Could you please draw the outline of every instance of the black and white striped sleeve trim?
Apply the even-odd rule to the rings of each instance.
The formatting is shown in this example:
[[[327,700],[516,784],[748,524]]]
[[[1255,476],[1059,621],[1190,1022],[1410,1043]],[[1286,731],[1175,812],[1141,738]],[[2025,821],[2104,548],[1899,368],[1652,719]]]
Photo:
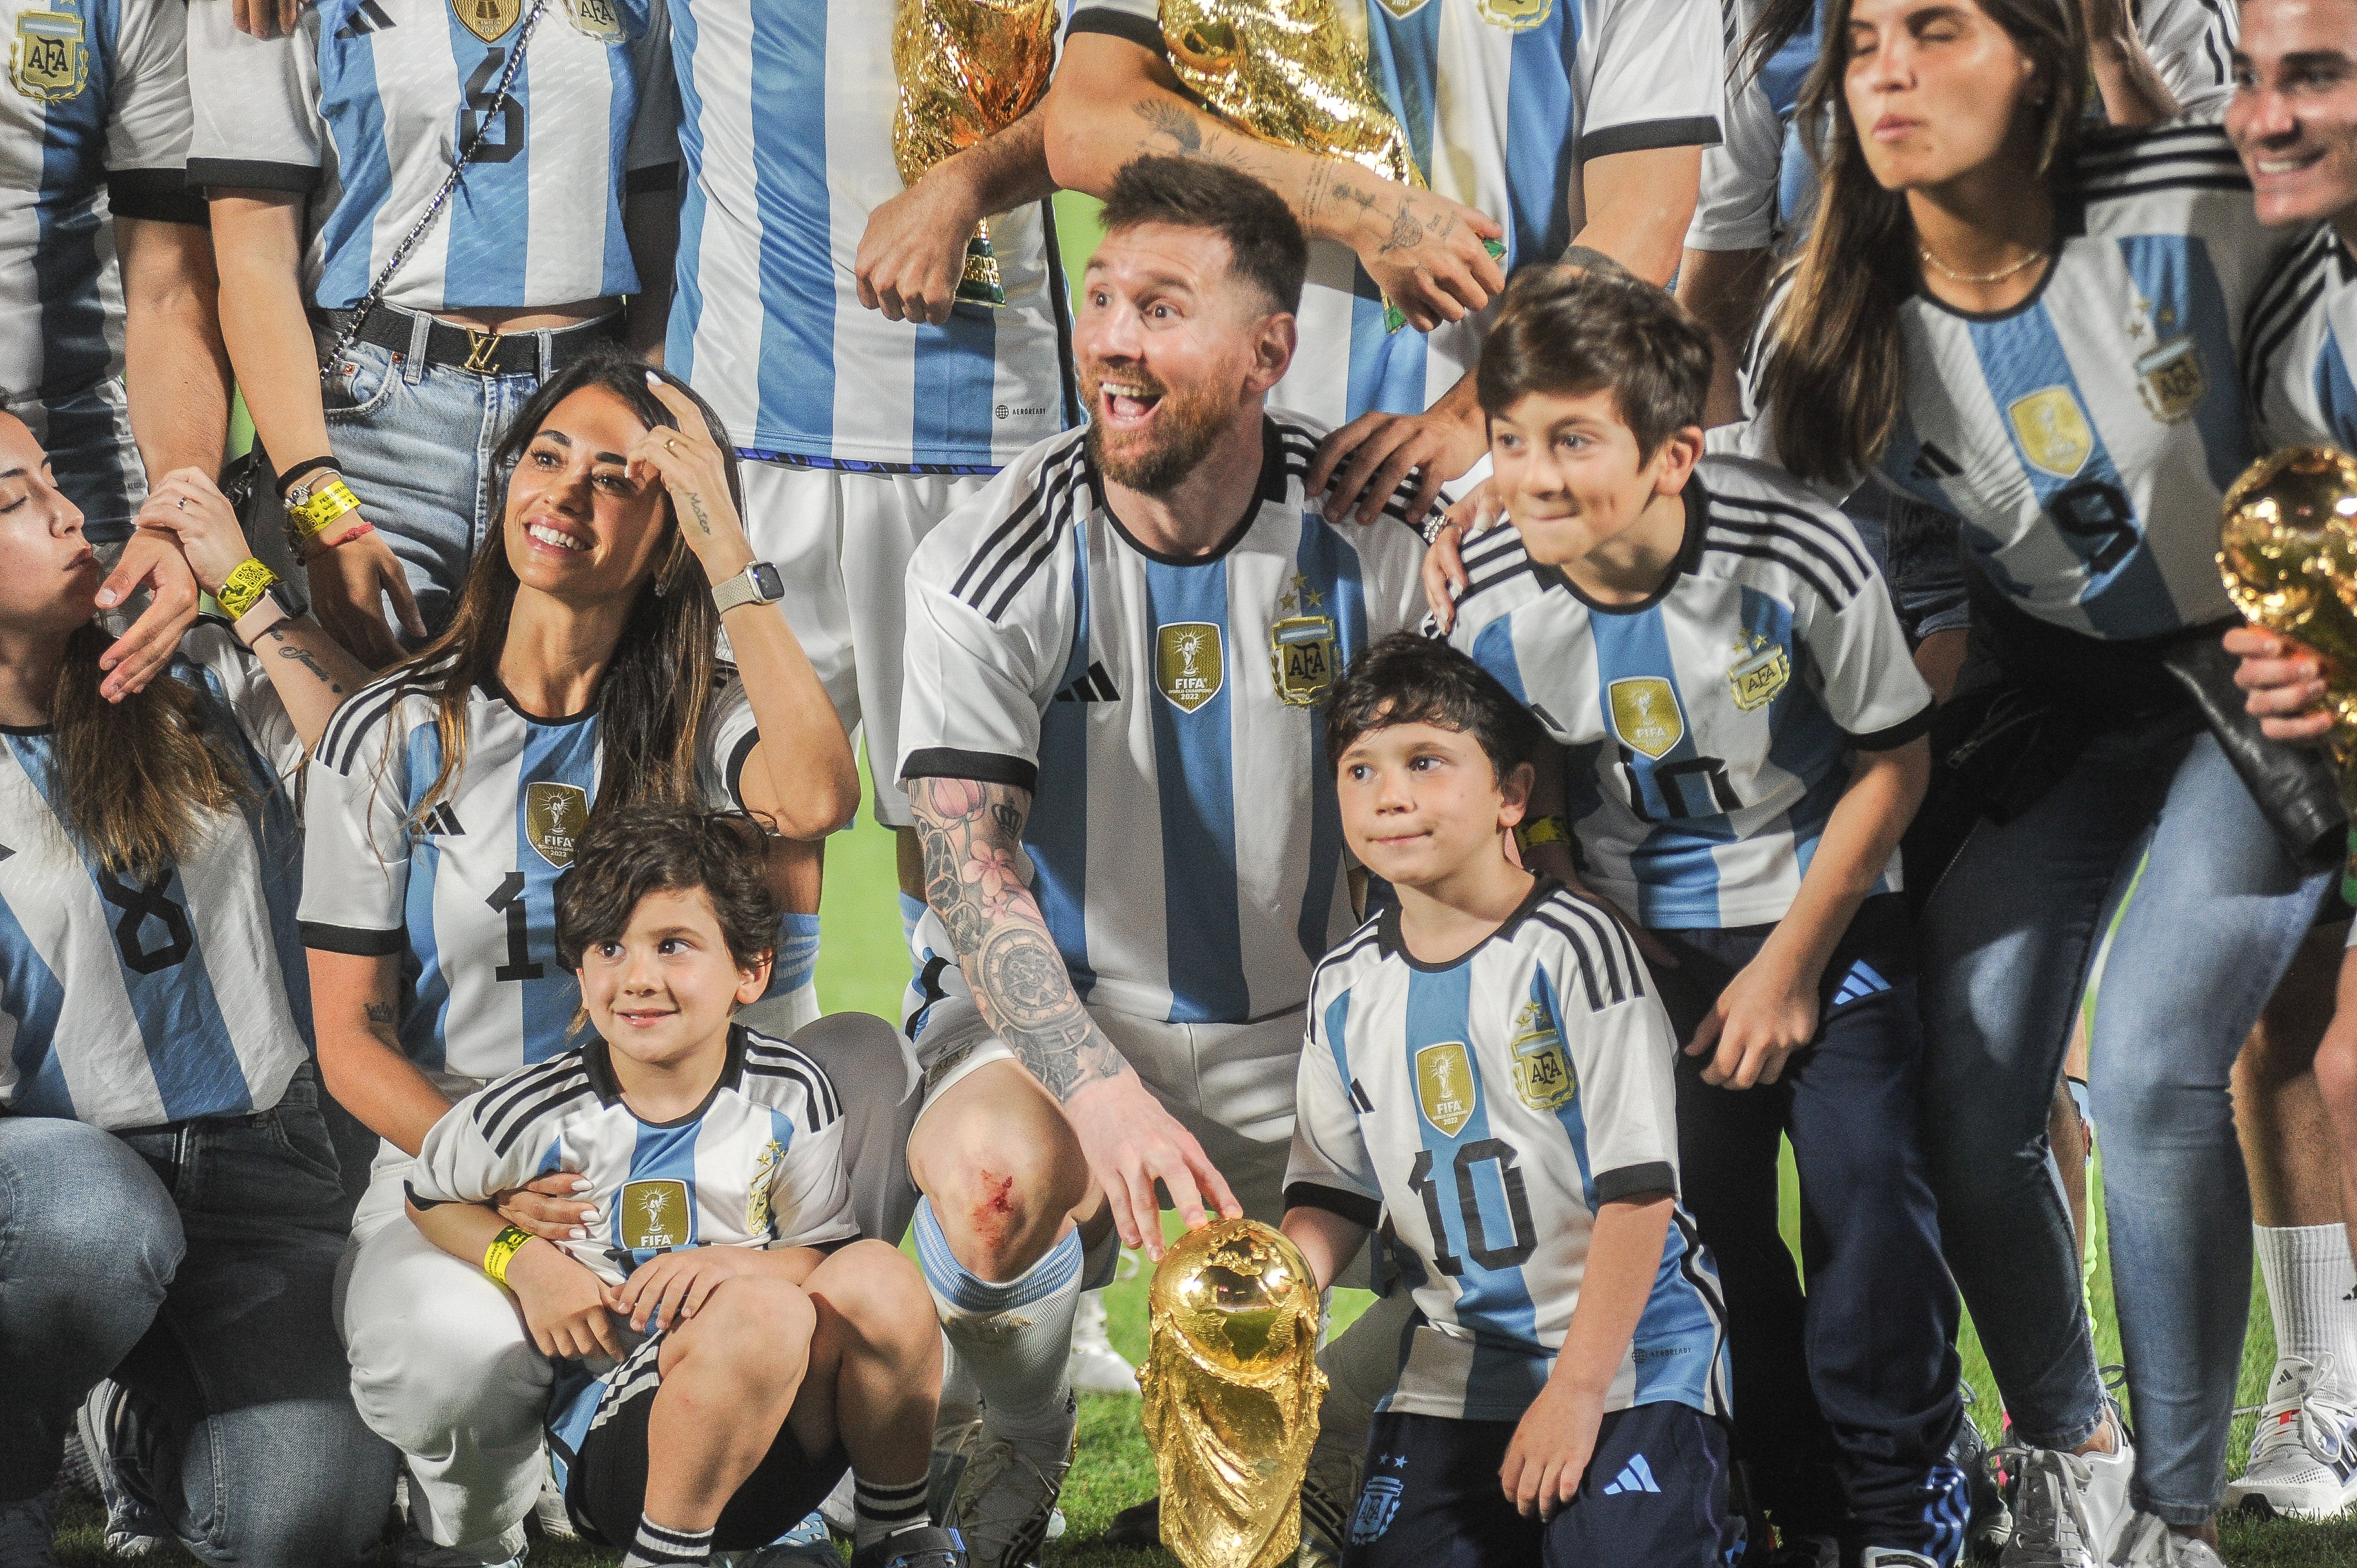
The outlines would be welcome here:
[[[2130,133],[2098,134],[2077,158],[2072,175],[2079,194],[2089,202],[2116,200],[2169,190],[2249,190],[2249,182],[2239,155],[2218,124],[2209,123],[2168,124],[2157,129]]]
[[[1053,553],[1062,528],[1072,520],[1075,508],[1088,505],[1084,444],[1076,435],[1063,451],[1045,461],[1029,490],[984,537],[949,587],[949,594],[995,624],[1001,618],[1015,596]]]
[[[745,1036],[744,1073],[748,1079],[767,1079],[792,1084],[801,1090],[802,1119],[807,1131],[815,1133],[841,1119],[842,1106],[830,1078],[816,1061],[788,1044],[748,1030]]]
[[[1501,526],[1474,540],[1460,551],[1468,585],[1458,601],[1460,607],[1484,592],[1529,573],[1532,565],[1518,532],[1509,526]]]
[[[1616,917],[1564,889],[1548,896],[1533,913],[1534,921],[1563,938],[1577,962],[1586,998],[1591,1013],[1646,995],[1644,972],[1631,940]]]
[[[1716,493],[1712,494],[1704,549],[1773,562],[1792,571],[1836,610],[1846,607],[1875,572],[1863,549],[1836,527],[1801,506],[1781,501]]]

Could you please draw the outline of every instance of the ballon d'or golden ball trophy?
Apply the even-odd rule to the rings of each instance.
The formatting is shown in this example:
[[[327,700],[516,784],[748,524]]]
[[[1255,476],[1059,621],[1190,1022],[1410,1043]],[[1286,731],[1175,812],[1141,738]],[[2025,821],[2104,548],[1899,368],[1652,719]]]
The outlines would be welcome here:
[[[895,162],[904,184],[913,186],[933,166],[1011,125],[1038,104],[1046,92],[1055,57],[1055,38],[1060,16],[1057,0],[899,0],[892,51],[899,98],[892,132]],[[957,301],[1002,307],[1007,300],[985,220],[969,242]]]
[[[1291,1241],[1275,1230],[1250,1219],[1216,1219],[1175,1242],[1154,1275],[1149,1291],[1149,1354],[1142,1372],[1143,1422],[1158,1473],[1162,1542],[1189,1568],[1277,1568],[1293,1561],[1299,1543],[1299,1490],[1318,1429],[1318,1412],[1327,1383],[1315,1360],[1319,1324],[1318,1292],[1307,1263]]]
[[[2326,736],[2340,771],[2342,800],[2357,822],[2357,462],[2345,453],[2318,446],[2278,450],[2246,469],[2224,497],[2219,564],[2229,596],[2252,624],[2299,641],[2320,655],[2331,726]],[[2357,895],[2357,857],[2343,874],[2343,892]],[[2351,849],[2357,854],[2357,830],[2352,830]]]

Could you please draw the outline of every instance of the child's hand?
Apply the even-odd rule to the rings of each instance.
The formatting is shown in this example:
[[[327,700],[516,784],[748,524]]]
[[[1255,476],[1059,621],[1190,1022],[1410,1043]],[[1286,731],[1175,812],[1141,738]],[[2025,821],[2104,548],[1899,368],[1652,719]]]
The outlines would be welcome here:
[[[1602,1395],[1577,1390],[1560,1379],[1551,1379],[1519,1423],[1500,1471],[1502,1492],[1523,1516],[1548,1520],[1575,1498],[1593,1453],[1602,1414]]]
[[[1704,1017],[1685,1052],[1692,1057],[1716,1052],[1700,1075],[1707,1085],[1742,1090],[1777,1081],[1790,1056],[1813,1040],[1819,1018],[1815,977],[1794,974],[1765,949],[1727,984],[1710,1014]]]
[[[748,1264],[749,1254],[744,1248],[699,1246],[660,1254],[639,1267],[615,1293],[619,1310],[629,1312],[632,1329],[642,1332],[671,1326],[694,1316],[721,1281],[752,1271]]]
[[[614,1329],[611,1313],[619,1309],[613,1290],[594,1272],[553,1243],[536,1240],[517,1251],[505,1271],[508,1285],[518,1298],[534,1344],[545,1357],[582,1359],[600,1353],[619,1361],[626,1351]]]

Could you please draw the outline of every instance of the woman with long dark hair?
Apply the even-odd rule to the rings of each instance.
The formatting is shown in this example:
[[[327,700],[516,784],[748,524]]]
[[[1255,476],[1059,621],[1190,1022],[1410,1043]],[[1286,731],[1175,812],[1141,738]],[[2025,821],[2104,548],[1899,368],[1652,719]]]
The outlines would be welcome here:
[[[167,1530],[207,1563],[336,1568],[374,1547],[393,1493],[393,1455],[359,1421],[333,1337],[330,1296],[343,1235],[337,1160],[321,1116],[296,906],[302,863],[291,776],[362,670],[308,618],[289,618],[210,476],[181,468],[156,486],[141,524],[174,533],[197,580],[224,608],[189,629],[161,676],[113,702],[101,692],[109,635],[91,618],[103,570],[27,425],[0,413],[0,1348],[9,1369],[0,1409],[0,1560],[50,1563],[48,1493],[79,1405],[98,1461],[136,1482]]]
[[[845,823],[859,798],[849,740],[780,610],[775,569],[753,559],[740,523],[735,458],[716,417],[684,384],[606,349],[556,373],[521,413],[498,457],[504,481],[500,529],[475,558],[447,632],[345,703],[320,743],[309,778],[306,816],[313,846],[301,905],[323,1073],[338,1099],[385,1142],[356,1219],[341,1318],[361,1415],[408,1456],[414,1522],[433,1540],[498,1563],[520,1548],[519,1523],[541,1490],[540,1425],[550,1374],[498,1285],[433,1247],[403,1216],[403,1177],[427,1129],[465,1092],[563,1051],[580,1006],[576,982],[556,959],[554,888],[590,814],[609,803],[726,801],[760,814],[784,840],[813,841]],[[587,1219],[561,1175],[513,1203],[562,1236]],[[815,912],[815,879],[789,878],[788,907]],[[735,669],[715,651],[725,631]]]
[[[2214,1562],[2202,1538],[2220,1497],[2250,1268],[2248,1201],[2226,1089],[2230,1065],[2311,918],[2325,884],[2287,852],[2168,665],[2233,617],[2212,562],[2220,494],[2255,453],[2235,384],[2243,312],[2281,243],[2251,222],[2247,184],[2222,131],[2183,123],[2130,134],[2086,127],[2087,46],[2072,0],[1831,0],[1827,52],[1803,89],[1799,114],[1832,117],[1814,229],[1771,304],[1748,375],[1751,446],[1803,478],[1846,488],[1867,474],[1961,517],[1975,618],[1993,644],[2007,690],[1969,765],[1986,809],[1928,907],[1923,928],[1931,1146],[1944,1240],[2026,1453],[2013,1562]],[[2114,1276],[2141,1447],[2133,1458],[2098,1378],[2070,1224],[2045,1144],[2046,1117],[2099,921],[2150,847],[2149,860],[2114,938],[2108,992],[2093,1026],[2093,1112],[2104,1134]]]

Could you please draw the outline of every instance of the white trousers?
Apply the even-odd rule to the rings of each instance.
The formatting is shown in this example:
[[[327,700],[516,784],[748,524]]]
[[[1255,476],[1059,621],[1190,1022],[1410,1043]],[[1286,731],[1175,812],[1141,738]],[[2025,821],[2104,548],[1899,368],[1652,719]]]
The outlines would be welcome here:
[[[989,482],[987,477],[813,469],[777,462],[746,462],[741,467],[748,537],[756,556],[777,565],[784,584],[782,609],[850,735],[863,730],[874,783],[876,816],[887,827],[912,825],[908,801],[897,783],[907,570],[918,545],[935,525]]]
[[[353,1397],[365,1423],[406,1455],[415,1521],[430,1540],[496,1561],[513,1554],[545,1473],[542,1432],[554,1367],[533,1347],[513,1299],[474,1265],[434,1247],[405,1218],[404,1187],[412,1159],[389,1144],[382,1146],[358,1211],[341,1272],[337,1313],[351,1368]],[[843,1103],[855,1214],[864,1234],[897,1241],[906,1232],[917,1198],[906,1173],[905,1148],[920,1104],[920,1076],[905,1038],[880,1019],[846,1012],[796,1031],[792,1042],[826,1069]]]

